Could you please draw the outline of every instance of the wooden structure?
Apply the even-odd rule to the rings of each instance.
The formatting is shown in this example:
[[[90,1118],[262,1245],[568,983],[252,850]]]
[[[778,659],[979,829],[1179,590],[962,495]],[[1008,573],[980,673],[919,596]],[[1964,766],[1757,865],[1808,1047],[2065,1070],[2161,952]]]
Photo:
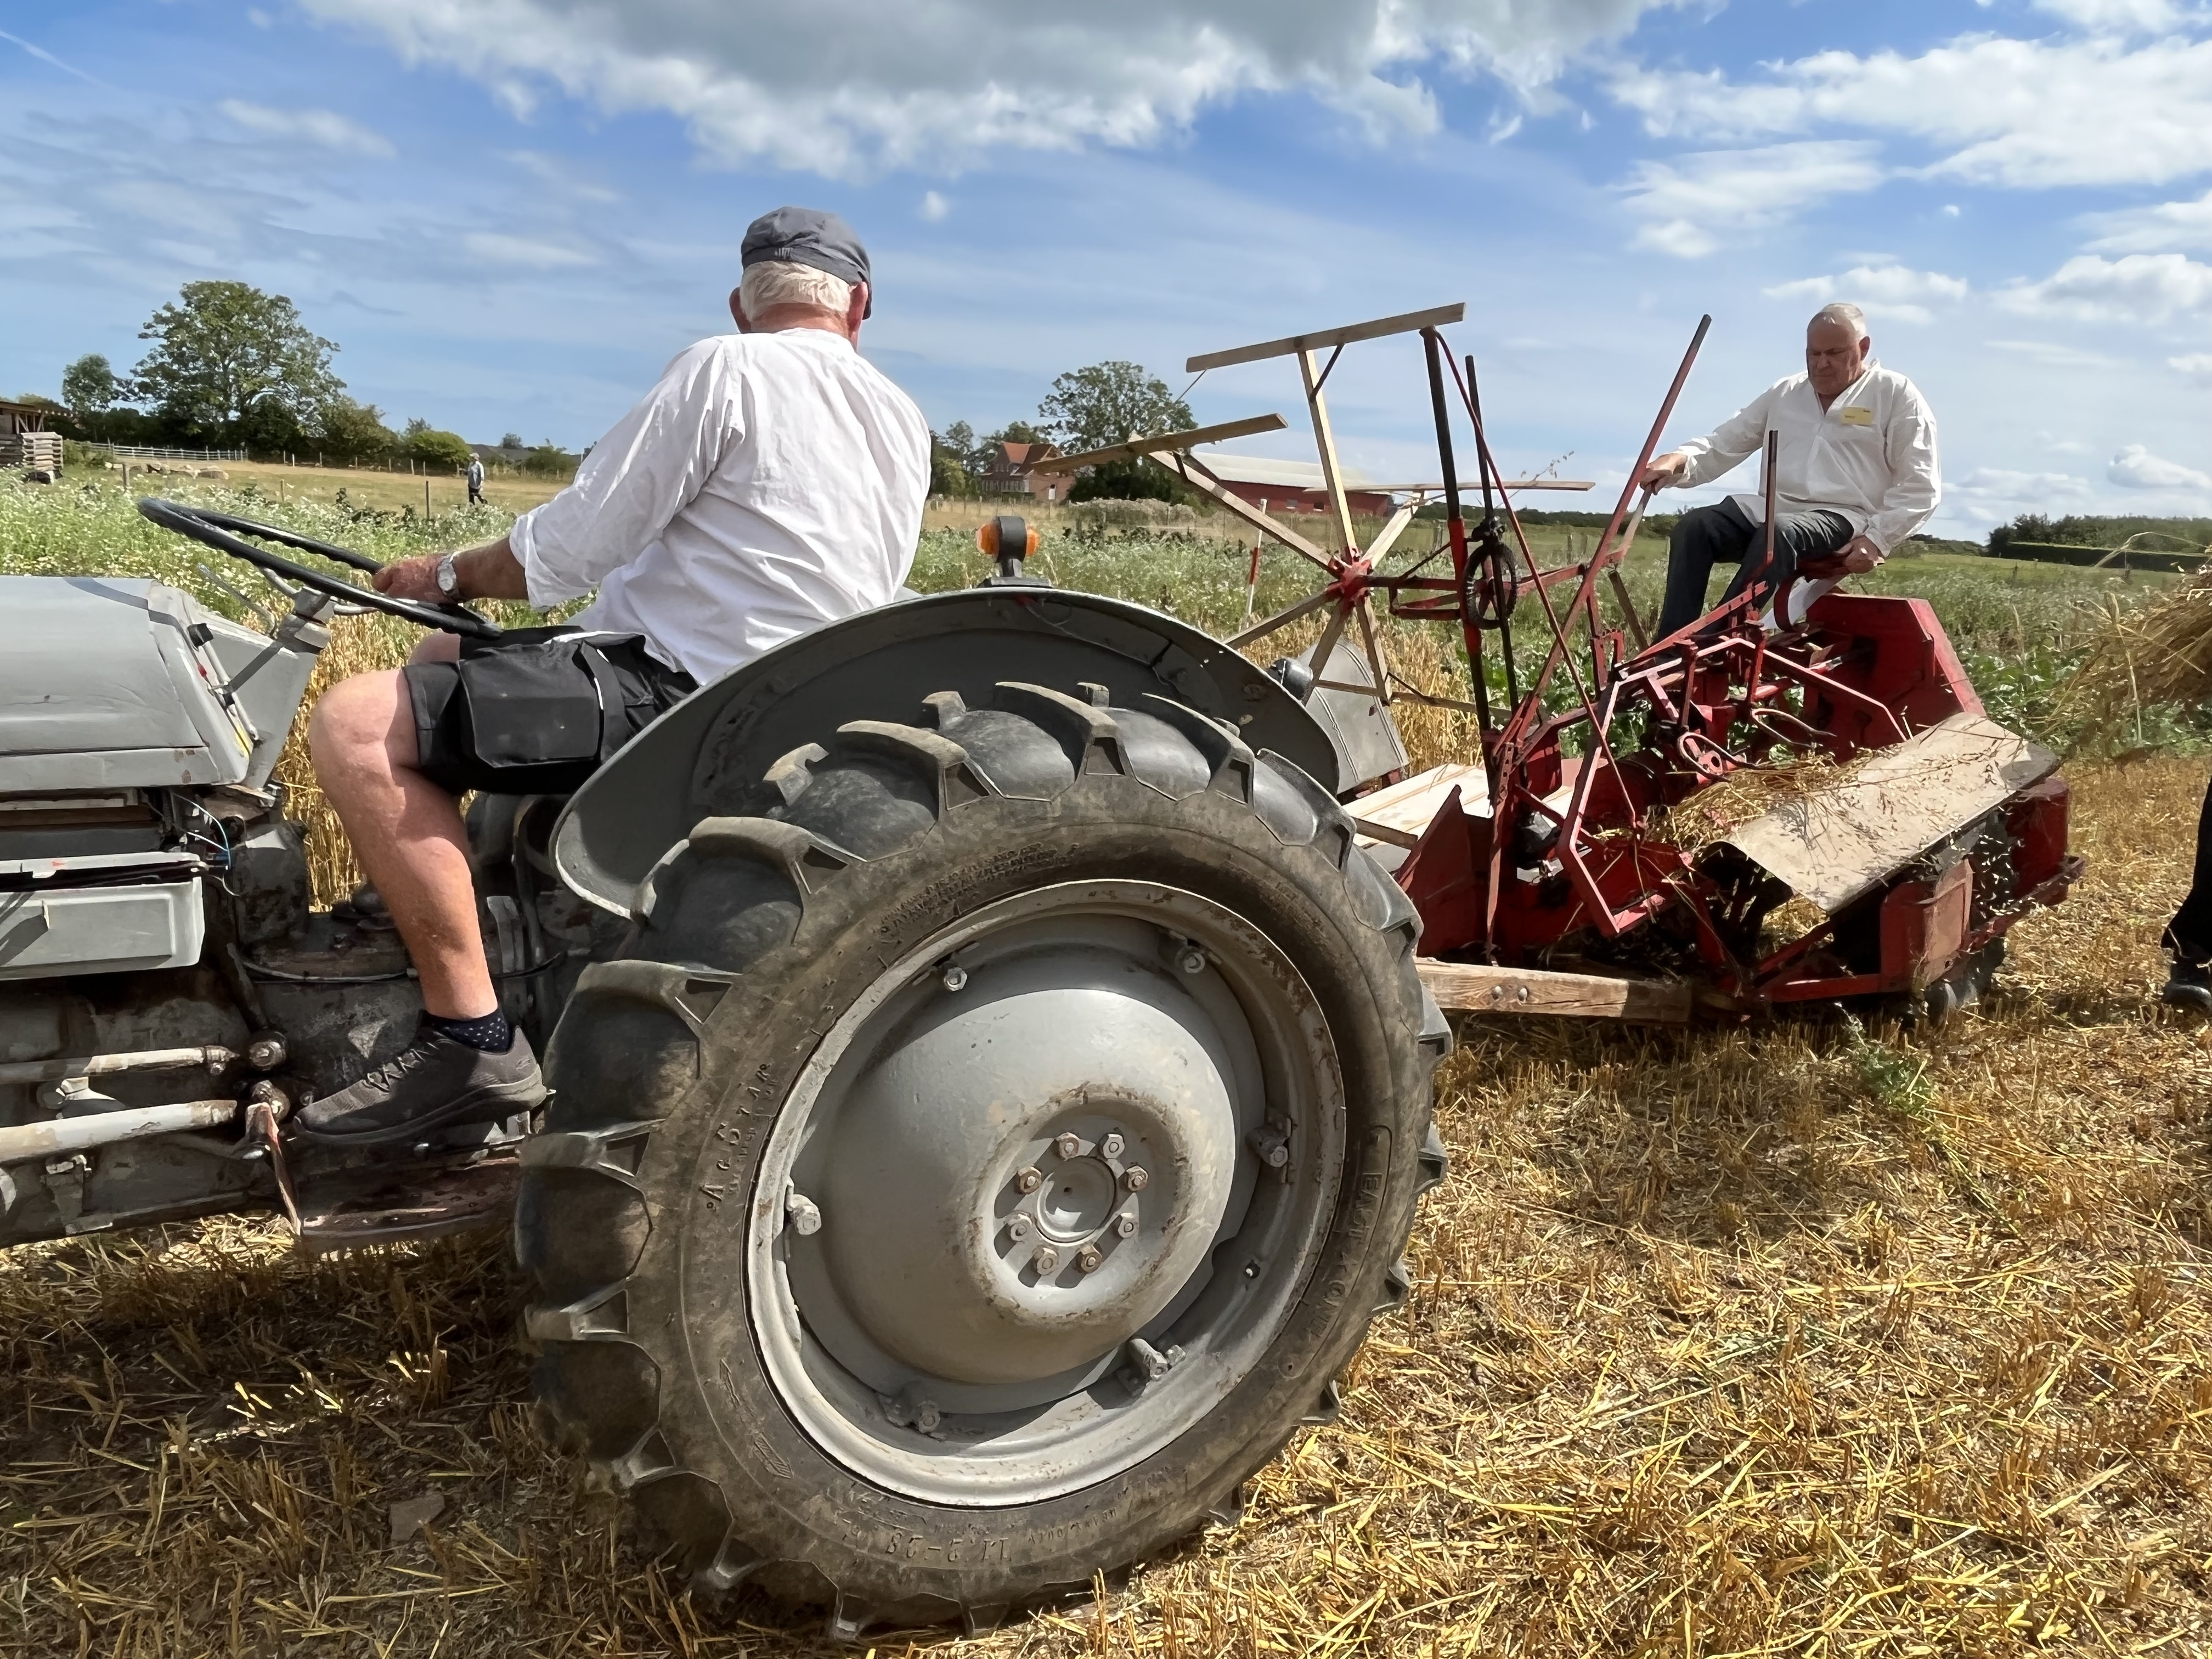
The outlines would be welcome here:
[[[49,410],[40,406],[0,400],[0,469],[41,471],[58,476],[63,465],[63,441],[60,434],[45,430]]]

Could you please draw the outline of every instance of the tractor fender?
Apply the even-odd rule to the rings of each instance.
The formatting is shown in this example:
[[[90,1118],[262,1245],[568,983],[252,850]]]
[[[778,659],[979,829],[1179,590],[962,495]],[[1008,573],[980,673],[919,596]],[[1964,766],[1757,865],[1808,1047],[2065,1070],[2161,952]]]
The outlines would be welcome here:
[[[571,798],[552,832],[552,860],[565,884],[588,902],[627,916],[653,866],[702,818],[757,812],[763,781],[775,761],[850,720],[879,719],[890,708],[918,719],[926,696],[949,690],[985,705],[1000,682],[1103,686],[1103,701],[1129,707],[1148,694],[1170,699],[1233,727],[1252,750],[1272,750],[1334,793],[1341,788],[1332,740],[1302,703],[1272,677],[1199,629],[1141,605],[1078,592],[1012,586],[969,589],[900,602],[831,623],[787,642],[702,688],[638,734]]]

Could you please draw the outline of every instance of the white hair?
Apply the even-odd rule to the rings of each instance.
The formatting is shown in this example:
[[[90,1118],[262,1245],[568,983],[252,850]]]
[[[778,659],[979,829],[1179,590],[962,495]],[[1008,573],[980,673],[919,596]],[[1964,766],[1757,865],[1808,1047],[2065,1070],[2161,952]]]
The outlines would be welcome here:
[[[854,285],[831,274],[811,266],[786,260],[763,259],[744,268],[740,283],[739,301],[748,318],[756,320],[777,307],[801,306],[830,311],[842,316],[848,310]]]
[[[1850,329],[1855,340],[1868,337],[1865,313],[1857,306],[1844,302],[1834,302],[1821,307],[1808,322],[1808,328],[1824,321],[1838,324]]]

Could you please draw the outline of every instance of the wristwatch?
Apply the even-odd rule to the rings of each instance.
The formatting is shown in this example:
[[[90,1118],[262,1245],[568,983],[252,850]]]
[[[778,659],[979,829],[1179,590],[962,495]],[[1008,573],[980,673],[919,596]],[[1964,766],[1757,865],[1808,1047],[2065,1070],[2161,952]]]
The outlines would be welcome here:
[[[448,600],[459,599],[459,583],[456,564],[456,555],[448,553],[439,559],[434,567],[434,579],[441,593]]]

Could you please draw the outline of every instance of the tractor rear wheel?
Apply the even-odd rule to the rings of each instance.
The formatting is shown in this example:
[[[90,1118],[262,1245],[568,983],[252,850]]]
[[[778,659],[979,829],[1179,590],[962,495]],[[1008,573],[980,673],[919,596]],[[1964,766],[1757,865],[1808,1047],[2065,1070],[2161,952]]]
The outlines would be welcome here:
[[[703,1592],[752,1584],[787,1602],[825,1607],[836,1639],[884,1621],[990,1623],[1008,1610],[1066,1595],[1236,1509],[1242,1483],[1303,1424],[1324,1419],[1373,1313],[1405,1294],[1400,1258],[1418,1194],[1443,1172],[1431,1118],[1431,1072],[1450,1038],[1414,970],[1415,916],[1322,787],[1227,727],[1164,699],[1113,708],[1103,690],[1002,684],[988,709],[940,693],[912,725],[855,721],[782,758],[763,781],[757,815],[702,820],[644,883],[626,957],[587,969],[551,1042],[547,1131],[528,1144],[517,1226],[540,1401]]]

